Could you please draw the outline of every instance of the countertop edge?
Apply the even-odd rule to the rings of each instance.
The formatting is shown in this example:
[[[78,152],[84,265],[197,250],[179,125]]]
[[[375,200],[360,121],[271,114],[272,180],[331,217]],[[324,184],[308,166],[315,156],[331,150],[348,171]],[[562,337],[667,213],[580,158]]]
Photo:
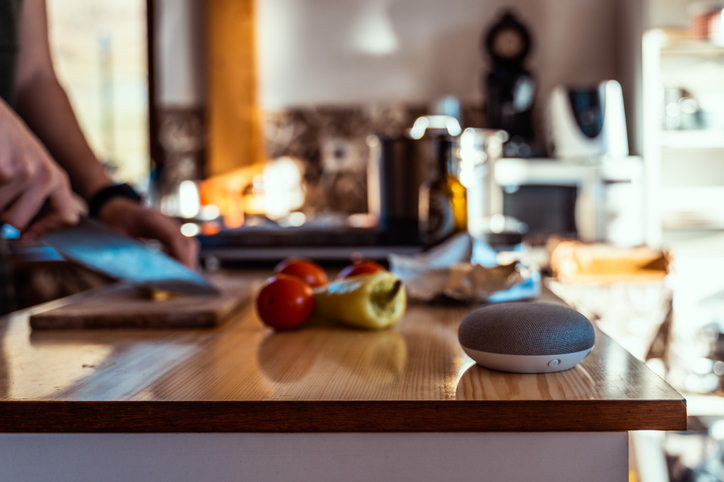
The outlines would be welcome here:
[[[313,432],[503,432],[624,431],[646,430],[685,431],[687,427],[686,399],[649,400],[473,401],[446,400],[442,401],[214,401],[14,401],[0,402],[0,433],[81,433],[262,432],[276,433]]]

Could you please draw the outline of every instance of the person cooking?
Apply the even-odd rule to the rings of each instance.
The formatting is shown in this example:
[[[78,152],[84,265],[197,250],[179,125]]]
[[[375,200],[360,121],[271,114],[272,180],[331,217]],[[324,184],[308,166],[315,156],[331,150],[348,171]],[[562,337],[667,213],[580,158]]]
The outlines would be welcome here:
[[[130,186],[113,182],[95,156],[83,134],[64,90],[56,77],[50,53],[45,0],[0,0],[0,222],[7,223],[21,231],[21,239],[36,239],[52,231],[78,222],[79,214],[72,192],[78,193],[89,205],[89,214],[128,236],[156,239],[167,247],[171,255],[189,267],[197,266],[198,242],[182,235],[176,222],[158,211],[142,205],[141,199]],[[36,219],[44,205],[48,213]]]

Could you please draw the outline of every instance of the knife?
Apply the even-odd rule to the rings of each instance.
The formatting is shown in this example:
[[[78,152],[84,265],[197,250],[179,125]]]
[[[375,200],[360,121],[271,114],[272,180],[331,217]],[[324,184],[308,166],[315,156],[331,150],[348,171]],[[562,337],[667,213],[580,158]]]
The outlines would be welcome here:
[[[219,290],[202,276],[162,253],[155,251],[99,222],[83,216],[77,225],[53,232],[43,237],[41,241],[55,249],[66,258],[90,269],[107,275],[113,278],[126,280],[141,288],[161,290],[184,294],[218,294]]]

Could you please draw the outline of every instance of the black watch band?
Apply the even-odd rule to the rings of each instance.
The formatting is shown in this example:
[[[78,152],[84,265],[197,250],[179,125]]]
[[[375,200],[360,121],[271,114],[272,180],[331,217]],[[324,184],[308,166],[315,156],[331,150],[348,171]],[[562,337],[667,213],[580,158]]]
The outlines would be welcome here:
[[[101,209],[105,204],[109,200],[116,197],[123,197],[134,201],[140,203],[142,198],[130,185],[123,183],[104,188],[99,191],[88,201],[89,215],[92,217],[97,217]]]

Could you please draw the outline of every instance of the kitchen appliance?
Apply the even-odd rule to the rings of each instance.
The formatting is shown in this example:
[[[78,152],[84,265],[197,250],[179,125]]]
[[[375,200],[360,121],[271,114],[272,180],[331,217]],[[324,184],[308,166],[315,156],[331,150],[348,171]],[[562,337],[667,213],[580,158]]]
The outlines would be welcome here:
[[[219,293],[218,289],[202,276],[167,256],[125,236],[97,221],[82,217],[78,224],[50,233],[40,240],[58,251],[66,258],[90,269],[107,275],[113,278],[130,281],[136,286],[185,294],[204,295],[213,295]]]
[[[520,373],[548,373],[570,369],[585,359],[591,351],[595,343],[595,331],[592,324],[586,317],[574,310],[561,305],[536,302],[512,302],[485,306],[470,313],[462,320],[458,333],[459,341],[464,351],[479,364],[487,368],[502,371]]]
[[[559,85],[552,90],[549,111],[549,124],[551,148],[556,158],[574,158],[604,156],[614,158],[622,158],[628,156],[628,143],[622,91],[620,84],[614,80],[608,80],[600,83],[596,88],[570,88]]]
[[[368,136],[368,144],[370,151],[367,174],[368,198],[368,212],[376,217],[383,237],[404,242],[425,243],[429,241],[422,233],[424,223],[421,219],[421,188],[435,176],[440,145],[445,142],[449,146],[456,145],[461,131],[459,121],[451,115],[430,115],[417,118],[412,127],[402,135],[393,137],[375,136]]]
[[[409,136],[387,137],[372,135],[366,140],[370,151],[367,173],[368,205],[369,213],[377,218],[379,227],[386,236],[419,245],[418,210],[418,195],[420,186],[428,176],[428,166],[426,162],[431,146],[428,140],[415,139]]]
[[[496,178],[496,166],[503,152],[503,145],[509,138],[507,132],[500,130],[467,128],[459,138],[461,159],[460,176],[461,182],[467,188],[468,232],[474,239],[482,239],[492,246],[512,246],[522,242],[522,235],[528,228],[517,219],[504,213],[504,193]]]
[[[508,244],[520,243],[521,225],[517,220],[503,216],[503,191],[495,181],[495,164],[502,155],[503,145],[508,139],[508,134],[503,130],[468,128],[462,131],[457,120],[453,116],[436,115],[419,117],[406,135],[392,138],[370,136],[367,141],[370,148],[370,161],[368,169],[368,192],[369,212],[379,219],[379,226],[385,234],[396,238],[438,242],[454,232],[452,218],[447,232],[433,240],[427,239],[429,233],[425,233],[424,205],[426,186],[435,176],[434,170],[439,168],[439,155],[444,154],[448,165],[449,173],[466,193],[465,204],[461,206],[468,232],[474,237],[496,244],[496,240],[504,238],[508,240],[507,234],[514,232],[517,241]],[[443,145],[448,146],[443,152],[439,150]]]

